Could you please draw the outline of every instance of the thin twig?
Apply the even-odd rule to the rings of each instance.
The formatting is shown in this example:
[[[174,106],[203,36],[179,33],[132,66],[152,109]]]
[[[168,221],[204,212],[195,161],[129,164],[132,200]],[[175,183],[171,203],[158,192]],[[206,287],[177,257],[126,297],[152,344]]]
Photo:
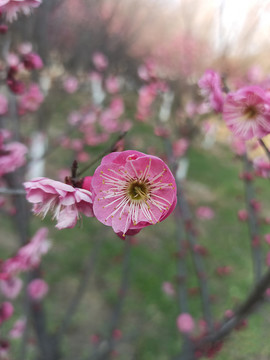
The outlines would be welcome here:
[[[189,313],[188,296],[187,288],[186,283],[187,275],[185,255],[186,251],[184,241],[184,230],[183,232],[184,225],[182,221],[181,222],[181,217],[180,212],[175,211],[175,219],[177,226],[178,237],[177,235],[178,243],[178,251],[179,249],[178,258],[178,297],[180,312],[183,313]],[[183,343],[180,360],[181,359],[189,360],[193,360],[194,354],[194,347],[192,341],[188,335],[183,334]]]
[[[197,243],[196,235],[195,235],[192,222],[192,217],[190,209],[187,201],[186,201],[182,185],[180,181],[178,181],[178,206],[180,210],[182,216],[185,223],[187,239],[189,243],[194,264],[200,288],[202,305],[204,317],[210,331],[213,329],[213,320],[211,308],[211,304],[210,297],[206,275],[204,267],[204,263],[201,255],[197,252],[195,250]]]
[[[265,274],[255,286],[248,296],[243,302],[235,311],[233,316],[228,320],[223,321],[223,322],[219,329],[215,329],[215,331],[210,332],[210,334],[205,336],[201,340],[197,342],[196,347],[197,349],[204,345],[214,343],[223,340],[223,338],[230,334],[233,329],[244,319],[254,311],[265,299],[265,292],[270,284],[270,269],[265,273]]]
[[[269,160],[270,160],[270,151],[264,142],[260,137],[258,140],[260,144],[263,148]]]
[[[124,132],[118,135],[118,136],[110,146],[106,149],[105,149],[103,153],[102,153],[98,156],[92,161],[87,165],[80,171],[77,173],[77,177],[81,176],[84,172],[91,168],[92,166],[106,155],[110,153],[115,151],[116,144],[122,139],[126,136],[127,132]]]
[[[23,189],[18,189],[20,188],[14,189],[4,188],[0,188],[0,194],[7,195],[26,195],[26,191]]]
[[[252,170],[252,164],[248,159],[246,154],[243,155],[244,165],[244,175],[245,195],[246,205],[248,213],[248,221],[250,237],[254,272],[254,281],[257,282],[261,278],[262,272],[262,263],[263,265],[262,252],[259,235],[259,223],[257,214],[252,203],[255,199],[255,190],[252,182],[249,178],[250,173]]]
[[[115,341],[113,335],[114,330],[117,328],[120,321],[120,318],[123,310],[124,302],[127,292],[129,284],[130,265],[131,247],[130,238],[126,236],[123,258],[122,277],[120,287],[118,293],[118,299],[114,309],[111,316],[111,319],[108,326],[108,336],[107,343],[105,348],[98,349],[95,354],[90,356],[90,360],[110,360],[114,346]]]
[[[59,341],[64,334],[68,327],[74,315],[77,310],[86,291],[90,276],[92,275],[98,256],[98,252],[99,252],[102,241],[96,240],[95,244],[88,261],[82,277],[75,293],[73,297],[70,302],[62,321],[57,331],[55,336],[57,336]]]
[[[177,205],[179,209],[180,213],[180,217],[182,217],[187,237],[191,251],[196,273],[198,280],[200,289],[202,305],[203,312],[205,320],[208,326],[209,330],[213,330],[213,318],[211,308],[210,296],[205,272],[203,259],[199,253],[194,250],[197,244],[197,240],[194,231],[192,221],[192,215],[190,210],[189,205],[185,198],[184,191],[181,181],[178,181],[177,184],[178,191],[177,192]],[[166,150],[171,166],[175,175],[176,172],[176,163],[175,159],[173,155],[172,148],[171,144],[168,139],[165,139],[165,144]]]

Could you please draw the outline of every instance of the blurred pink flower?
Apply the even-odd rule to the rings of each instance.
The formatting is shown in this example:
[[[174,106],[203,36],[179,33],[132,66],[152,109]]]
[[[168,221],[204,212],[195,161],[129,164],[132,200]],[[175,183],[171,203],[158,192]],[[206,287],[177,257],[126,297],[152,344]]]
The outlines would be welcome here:
[[[1,324],[1,323],[9,319],[13,314],[14,310],[13,305],[9,302],[3,302],[0,307],[0,326]]]
[[[113,332],[112,336],[115,340],[119,340],[122,336],[122,331],[119,329],[114,329]]]
[[[201,89],[202,94],[207,98],[211,107],[217,112],[222,112],[223,107],[224,99],[222,91],[222,87],[220,75],[216,72],[212,70],[206,70],[204,74],[200,79],[198,82],[198,85]]]
[[[108,93],[113,94],[119,92],[120,88],[120,84],[119,79],[115,76],[109,75],[105,82],[105,86]]]
[[[270,245],[270,234],[265,234],[264,237],[265,241]]]
[[[229,275],[232,271],[232,267],[230,266],[220,266],[216,268],[216,273],[221,276]]]
[[[92,59],[94,64],[97,69],[97,70],[102,71],[106,69],[108,65],[108,60],[106,56],[100,52],[95,52],[93,55]]]
[[[0,94],[0,115],[3,115],[7,113],[8,109],[8,101],[6,97],[4,95]]]
[[[226,310],[224,314],[226,318],[232,318],[234,316],[234,312],[230,309]]]
[[[156,89],[150,84],[151,85],[146,85],[140,88],[139,93],[138,101],[137,102],[137,112],[136,116],[139,120],[143,121],[147,119],[151,114],[151,106],[156,96]]]
[[[80,112],[78,111],[73,111],[69,114],[68,119],[68,123],[73,126],[74,126],[78,125],[81,121],[82,120],[82,116]]]
[[[266,95],[265,91],[261,88],[257,86],[246,86],[233,93],[229,93],[226,98],[223,111],[223,117],[228,127],[236,137],[246,140],[257,137],[261,138],[270,133],[270,102]]]
[[[109,106],[115,117],[119,117],[123,114],[125,109],[124,106],[124,102],[122,98],[123,97],[117,96],[119,97],[114,97],[111,102]]]
[[[231,145],[232,147],[232,149],[237,155],[242,156],[246,153],[246,146],[245,141],[237,137],[233,137]]]
[[[43,62],[39,55],[35,53],[28,53],[24,55],[23,60],[24,67],[28,70],[37,70],[42,68],[43,66]]]
[[[112,133],[118,131],[119,127],[119,123],[118,118],[111,109],[107,109],[103,111],[100,116],[100,124],[104,130],[110,133]]]
[[[49,289],[48,284],[42,279],[33,279],[28,285],[27,290],[30,297],[34,300],[42,300],[47,293]]]
[[[57,221],[56,227],[59,229],[72,228],[76,225],[77,221],[80,217],[80,213],[82,213],[88,217],[93,217],[92,204],[92,196],[91,192],[83,189],[73,187],[69,185],[46,178],[42,177],[23,183],[27,193],[26,197],[29,202],[33,204],[33,212],[37,215],[42,215],[43,219],[49,211],[53,212],[53,216]]]
[[[208,96],[213,92],[214,92],[216,88],[220,88],[221,86],[221,82],[220,75],[216,72],[214,70],[208,69],[210,70],[206,70],[202,77],[200,78],[198,82],[198,86],[200,87],[202,94]]]
[[[181,313],[177,318],[177,326],[178,330],[182,333],[190,333],[194,330],[195,326],[194,320],[193,319],[190,314],[186,313]]]
[[[148,81],[155,78],[156,76],[157,70],[157,66],[156,62],[152,59],[151,60],[150,58],[146,60],[144,64],[140,65],[138,69],[138,75],[142,80],[147,81]]]
[[[18,273],[23,271],[27,271],[34,268],[39,265],[41,260],[41,256],[47,253],[50,247],[51,243],[47,238],[48,232],[48,228],[40,228],[32,238],[29,243],[20,248],[15,256],[4,261],[1,266],[1,272],[7,275],[6,280]]]
[[[185,139],[186,138],[181,138],[173,143],[173,153],[175,157],[180,157],[184,156],[189,146],[189,140]]]
[[[197,208],[196,212],[196,216],[201,219],[207,220],[211,220],[215,215],[214,211],[209,207],[204,206],[200,206],[202,207]]]
[[[19,112],[21,115],[28,111],[30,112],[34,112],[38,110],[41,104],[44,100],[44,96],[41,91],[38,85],[36,84],[31,84],[26,93],[25,93],[20,97],[19,102]]]
[[[17,67],[19,65],[20,61],[20,60],[17,54],[11,52],[7,54],[6,59],[7,64],[11,67]],[[1,11],[1,6],[0,9]]]
[[[127,151],[111,153],[103,158],[101,164],[96,170],[92,178],[93,202],[93,207],[94,213],[99,221],[108,226],[112,226],[114,231],[123,235],[128,234],[128,231],[137,232],[144,227],[164,220],[173,210],[176,204],[176,186],[174,178],[171,172],[164,162],[157,157],[144,154],[137,151],[129,150]]]
[[[12,142],[7,144],[3,144],[4,136],[2,132],[0,132],[0,176],[14,171],[25,164],[25,154],[27,153],[27,149],[25,145],[18,142]]]
[[[27,318],[23,317],[19,319],[13,324],[13,326],[11,330],[10,329],[9,335],[12,339],[16,339],[21,338],[21,337],[25,330],[26,326],[26,319]]]
[[[162,285],[162,289],[165,294],[169,296],[174,296],[175,294],[175,290],[171,282],[163,282]]]
[[[0,10],[4,12],[8,21],[12,21],[17,19],[17,14],[18,12],[22,12],[26,15],[30,15],[32,8],[36,8],[37,7],[41,4],[42,0],[0,0]]]
[[[28,54],[32,52],[33,47],[31,43],[32,42],[22,42],[24,43],[20,43],[18,47],[18,51],[23,55],[24,55]]]
[[[0,287],[1,291],[6,298],[11,299],[15,299],[19,294],[22,288],[23,284],[22,280],[19,278],[14,276],[10,276],[12,277],[9,277],[5,280],[0,280]]]
[[[243,209],[242,209],[238,211],[238,220],[241,221],[246,221],[248,218],[248,214],[247,210]]]
[[[78,81],[76,77],[72,76],[71,76],[67,78],[66,78],[63,83],[63,87],[66,92],[71,94],[76,92],[78,88]]]
[[[90,159],[90,155],[88,153],[84,151],[80,151],[77,155],[77,158],[78,162],[83,163],[88,162]]]
[[[263,157],[256,157],[253,161],[253,165],[257,176],[259,176],[265,178],[269,178],[270,176],[270,164],[269,160]]]

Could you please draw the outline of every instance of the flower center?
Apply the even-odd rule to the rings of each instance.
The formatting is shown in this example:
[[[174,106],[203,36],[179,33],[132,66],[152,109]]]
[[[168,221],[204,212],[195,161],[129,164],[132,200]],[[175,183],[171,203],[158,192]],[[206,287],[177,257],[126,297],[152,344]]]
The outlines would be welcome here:
[[[140,180],[135,180],[130,183],[128,187],[127,192],[129,196],[132,200],[142,200],[146,201],[148,198],[149,190],[148,192],[148,187],[146,183]]]
[[[259,113],[257,107],[253,105],[250,105],[246,107],[243,113],[244,113],[245,117],[249,120],[254,119]]]

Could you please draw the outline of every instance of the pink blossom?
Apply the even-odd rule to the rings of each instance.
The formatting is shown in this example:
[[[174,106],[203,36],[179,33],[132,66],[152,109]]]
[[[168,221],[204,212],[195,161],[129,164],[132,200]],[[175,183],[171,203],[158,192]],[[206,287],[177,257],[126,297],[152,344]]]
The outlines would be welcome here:
[[[36,267],[40,263],[42,255],[46,254],[50,247],[50,243],[47,238],[48,230],[47,228],[40,228],[32,238],[29,243],[20,248],[15,256],[4,261],[1,267],[1,272],[7,275],[7,279],[8,279],[18,273],[23,271],[27,271]]]
[[[187,103],[185,107],[185,111],[190,118],[194,117],[197,113],[197,108],[198,108],[197,104],[191,101]]]
[[[156,95],[156,90],[153,86],[149,85],[144,85],[146,86],[141,87],[139,91],[139,95],[137,105],[137,112],[136,117],[140,120],[144,121],[145,120],[150,116],[151,112],[151,106],[155,99]]]
[[[220,88],[221,86],[221,80],[219,74],[213,70],[209,69],[210,70],[206,70],[202,77],[200,78],[198,82],[198,86],[199,86],[203,95],[208,95],[208,96],[213,92],[214,92],[216,88]]]
[[[78,162],[83,163],[88,162],[90,159],[90,155],[88,153],[84,151],[80,151],[77,155],[77,158]]]
[[[106,69],[108,65],[108,60],[106,56],[100,52],[95,52],[93,55],[92,59],[94,64],[97,69],[98,70],[102,71]]]
[[[108,132],[111,133],[118,131],[119,127],[118,117],[117,117],[111,109],[107,109],[101,113],[100,119],[100,123],[103,129]]]
[[[226,310],[224,314],[226,318],[232,318],[234,316],[234,312],[230,309]]]
[[[94,334],[90,336],[90,339],[91,343],[96,345],[97,344],[100,342],[100,336],[96,334]]]
[[[144,64],[140,65],[138,69],[138,76],[143,80],[148,81],[155,78],[156,76],[157,70],[157,66],[154,60],[152,59],[147,59]]]
[[[3,339],[0,339],[0,356],[1,360],[9,360],[10,358],[9,353],[10,345],[8,341]]]
[[[0,115],[3,115],[7,113],[8,109],[8,101],[6,97],[4,95],[0,94]]]
[[[6,15],[6,17],[8,21],[12,21],[17,19],[17,13],[20,12],[24,13],[25,15],[29,15],[31,12],[32,8],[36,8],[37,7],[41,4],[42,0],[0,0],[0,8]]]
[[[20,44],[19,43],[18,50],[22,55],[25,55],[31,53],[33,48],[32,44],[29,42],[24,42]]]
[[[216,112],[221,112],[223,108],[223,104],[224,100],[222,91],[221,86],[221,80],[219,74],[212,70],[206,70],[204,74],[198,82],[198,84],[201,89],[202,94],[207,97],[210,105]]]
[[[110,104],[110,108],[112,111],[115,117],[119,117],[123,114],[124,110],[124,104],[123,99],[119,96],[113,98]]]
[[[19,65],[20,61],[20,60],[17,54],[16,54],[12,52],[11,52],[7,54],[6,59],[7,64],[11,67],[17,67]],[[1,11],[1,6],[0,9]]]
[[[78,81],[76,77],[72,76],[70,76],[64,80],[63,85],[64,89],[66,92],[71,94],[76,92],[78,88]]]
[[[237,155],[242,156],[246,153],[246,146],[245,141],[236,137],[233,137],[231,147],[232,145],[232,149]]]
[[[265,234],[264,237],[265,241],[270,245],[270,234]]]
[[[4,24],[0,24],[0,34],[6,34],[8,30],[8,26]]]
[[[248,218],[248,214],[247,210],[243,209],[242,209],[238,211],[238,220],[241,221],[246,221]]]
[[[253,161],[253,165],[255,169],[256,175],[265,178],[269,178],[270,176],[270,164],[269,160],[263,157],[256,157]]]
[[[81,151],[83,148],[83,141],[79,138],[75,139],[72,140],[70,145],[71,149],[75,150],[76,151]]]
[[[21,337],[25,330],[26,326],[26,318],[24,317],[20,318],[19,318],[14,324],[12,328],[9,333],[9,335],[12,339],[16,339],[21,338]]]
[[[75,111],[73,111],[73,113],[72,111],[68,117],[68,123],[73,126],[74,126],[78,125],[81,121],[82,117],[80,113],[81,112]]]
[[[27,290],[30,297],[34,300],[42,300],[47,293],[49,288],[47,283],[42,279],[33,279],[28,285]]]
[[[241,139],[246,140],[256,137],[262,138],[270,132],[270,102],[266,95],[265,91],[261,88],[257,86],[246,86],[233,93],[229,93],[226,98],[223,111],[223,117],[228,127],[233,133],[233,134]]]
[[[183,138],[181,138],[173,143],[173,153],[175,157],[179,157],[184,156],[189,146],[189,141],[187,139]]]
[[[112,336],[115,340],[119,340],[122,336],[122,331],[119,329],[114,329],[113,332]]]
[[[26,146],[18,142],[13,142],[6,144],[2,143],[3,139],[3,135],[4,134],[0,133],[0,176],[14,171],[25,164],[25,154],[27,153],[27,149]]]
[[[9,319],[13,314],[14,310],[13,305],[9,302],[3,302],[0,307],[0,324],[5,321]]]
[[[23,265],[22,269],[28,270],[33,268],[39,265],[41,258],[41,256],[47,253],[51,245],[51,242],[47,239],[48,233],[48,229],[46,228],[40,228],[32,238],[29,243],[20,248],[17,254],[17,259],[18,257]]]
[[[182,333],[190,333],[194,330],[195,326],[194,320],[193,319],[190,314],[186,313],[181,313],[177,318],[177,326],[178,330]]]
[[[222,276],[229,275],[232,271],[232,267],[230,266],[220,266],[218,267],[217,267],[216,271],[218,275]]]
[[[120,88],[120,84],[119,79],[115,76],[110,75],[106,80],[105,83],[106,90],[111,94],[114,94],[118,92],[119,92]]]
[[[9,277],[5,280],[0,280],[0,288],[5,297],[9,299],[13,299],[17,297],[19,294],[22,288],[23,284],[22,280],[19,278],[14,276],[10,276],[12,277]]]
[[[56,226],[58,229],[71,228],[75,226],[80,216],[80,212],[89,217],[93,216],[92,205],[92,196],[91,192],[84,189],[76,188],[66,184],[46,178],[42,177],[23,183],[27,193],[26,197],[29,202],[34,204],[33,209],[34,214],[43,216],[43,219],[49,211],[53,212],[53,218],[57,220]]]
[[[112,226],[114,231],[125,236],[130,230],[137,231],[148,225],[155,224],[165,219],[173,210],[176,204],[176,186],[174,178],[169,169],[163,161],[157,157],[143,154],[137,151],[129,150],[127,151],[111,153],[103,158],[101,164],[96,170],[92,178],[93,202],[93,208],[95,216],[105,225]]]
[[[162,289],[165,294],[169,296],[174,296],[175,294],[175,290],[171,282],[166,282],[168,281],[162,283]]]
[[[37,111],[44,100],[44,96],[40,90],[39,86],[36,84],[32,84],[29,88],[27,92],[20,97],[19,104],[19,110],[20,114],[23,114],[28,111],[33,112]]]
[[[24,55],[23,60],[24,67],[28,70],[37,70],[42,68],[43,66],[43,62],[39,55],[35,53],[28,53]]]
[[[209,207],[204,206],[200,206],[196,211],[196,216],[201,219],[207,220],[211,220],[215,215],[214,211]]]

